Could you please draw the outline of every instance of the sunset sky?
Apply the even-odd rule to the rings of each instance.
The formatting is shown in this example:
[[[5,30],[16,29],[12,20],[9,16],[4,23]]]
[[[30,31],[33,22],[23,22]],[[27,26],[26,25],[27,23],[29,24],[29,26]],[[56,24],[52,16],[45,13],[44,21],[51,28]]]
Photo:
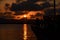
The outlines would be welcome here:
[[[16,0],[3,0],[1,1],[0,2],[0,13],[2,11],[3,12],[4,11],[4,7],[6,3],[7,3],[11,5],[12,3],[16,3]],[[60,1],[58,0],[55,2],[58,3]],[[38,1],[37,4],[43,3],[41,2],[39,3]],[[23,1],[27,1],[25,0],[20,0]],[[49,1],[50,0],[48,0],[48,1]],[[53,3],[53,0],[52,1]]]
[[[4,7],[7,2],[9,4],[12,5],[12,3],[16,3],[16,0],[3,0],[1,1],[0,2],[0,12],[5,12],[5,11]],[[37,15],[35,14],[38,13],[42,12],[42,14],[44,14],[44,10],[39,10],[41,11],[30,11],[26,13],[27,17],[30,18],[32,14],[33,15]],[[15,17],[16,20],[19,16],[20,18],[20,19],[24,17],[25,13],[24,15],[20,15],[16,16]],[[43,1],[39,1],[34,4],[36,4],[41,5],[39,4],[43,3],[46,1],[44,0],[44,2]],[[26,1],[28,0],[20,0],[21,2]],[[53,3],[55,2],[52,0],[52,4]],[[58,3],[59,0],[55,1]],[[47,0],[48,2],[50,1],[48,0]]]
[[[4,11],[4,7],[6,3],[11,4],[17,2],[14,0],[2,0],[0,4],[0,7],[1,11]]]

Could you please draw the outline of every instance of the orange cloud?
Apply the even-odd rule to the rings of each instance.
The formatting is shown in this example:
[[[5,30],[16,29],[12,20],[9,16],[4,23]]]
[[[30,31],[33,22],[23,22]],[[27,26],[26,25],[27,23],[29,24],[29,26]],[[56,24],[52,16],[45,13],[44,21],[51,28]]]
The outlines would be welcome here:
[[[36,15],[38,13],[42,14],[43,15],[44,15],[44,11],[29,11],[28,13],[23,15],[19,15],[15,16],[14,20],[15,19],[19,19],[17,20],[24,18],[24,15],[26,15],[26,18],[29,19],[31,18],[31,15]]]

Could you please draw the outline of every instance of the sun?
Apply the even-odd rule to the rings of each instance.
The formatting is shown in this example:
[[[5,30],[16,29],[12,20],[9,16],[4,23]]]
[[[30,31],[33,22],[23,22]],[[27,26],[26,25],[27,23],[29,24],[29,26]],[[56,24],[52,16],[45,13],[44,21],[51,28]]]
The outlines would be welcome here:
[[[24,17],[27,17],[25,14]]]

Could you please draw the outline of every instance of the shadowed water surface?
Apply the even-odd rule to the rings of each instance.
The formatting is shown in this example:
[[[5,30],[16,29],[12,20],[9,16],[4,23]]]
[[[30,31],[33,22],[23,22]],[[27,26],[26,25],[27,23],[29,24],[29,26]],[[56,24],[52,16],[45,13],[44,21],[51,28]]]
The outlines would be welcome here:
[[[36,37],[32,31],[29,24],[0,24],[0,40],[32,40],[36,40]],[[26,32],[25,34],[24,36],[24,32]],[[24,38],[25,36],[25,39]]]

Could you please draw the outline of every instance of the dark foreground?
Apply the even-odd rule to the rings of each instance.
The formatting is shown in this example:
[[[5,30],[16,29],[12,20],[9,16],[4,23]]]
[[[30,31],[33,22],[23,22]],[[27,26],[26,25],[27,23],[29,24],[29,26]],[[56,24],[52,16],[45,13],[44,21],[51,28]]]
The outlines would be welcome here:
[[[14,24],[18,23],[16,24],[29,24],[31,28],[32,32],[33,31],[37,38],[37,40],[54,40],[59,38],[57,38],[59,35],[59,33],[58,33],[60,29],[60,26],[57,25],[59,25],[58,21],[59,23],[59,18],[60,16],[56,16],[56,17],[51,18],[53,17],[47,17],[43,20],[35,19],[37,20],[9,20],[1,19],[0,22],[2,24],[12,24],[10,23]],[[18,38],[18,40],[19,40],[19,39]]]

